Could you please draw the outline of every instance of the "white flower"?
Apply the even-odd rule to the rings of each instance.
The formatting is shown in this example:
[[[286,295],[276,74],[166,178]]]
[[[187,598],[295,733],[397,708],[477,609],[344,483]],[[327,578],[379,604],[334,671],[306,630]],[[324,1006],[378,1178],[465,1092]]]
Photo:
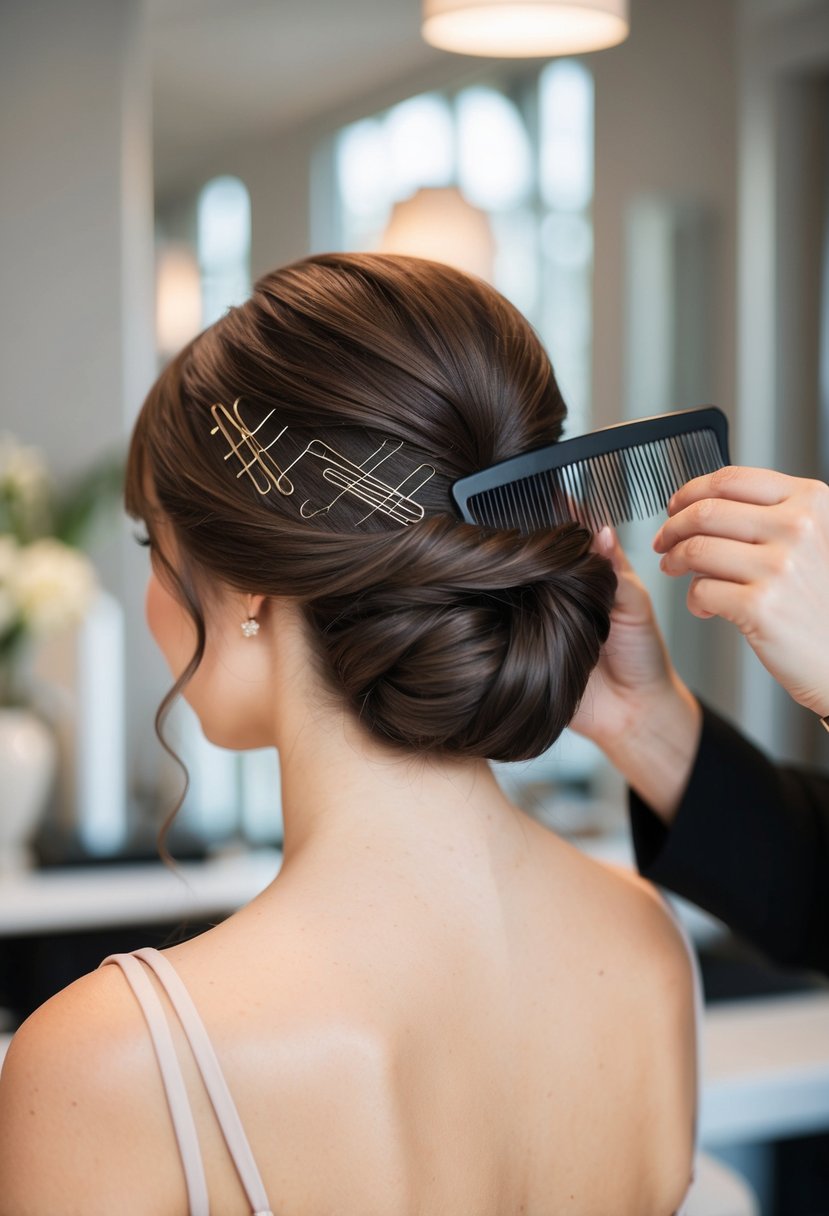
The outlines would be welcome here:
[[[92,565],[86,556],[54,539],[47,538],[19,548],[17,567],[12,576],[12,591],[24,623],[34,634],[41,635],[57,631],[82,620],[93,598],[96,588],[96,580]]]
[[[39,453],[35,448],[23,446],[8,435],[1,435],[0,440],[0,484],[6,492],[28,504],[36,503],[46,495],[49,482],[48,471]]]

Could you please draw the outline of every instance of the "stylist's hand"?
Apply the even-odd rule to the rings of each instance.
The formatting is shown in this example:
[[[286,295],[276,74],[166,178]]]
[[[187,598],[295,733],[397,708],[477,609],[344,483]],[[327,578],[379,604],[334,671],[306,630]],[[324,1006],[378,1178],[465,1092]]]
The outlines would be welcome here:
[[[829,713],[829,487],[821,482],[792,477],[769,470],[731,466],[687,483],[669,502],[669,518],[654,539],[654,548],[664,555],[660,566],[669,575],[693,574],[686,601],[691,612],[700,618],[721,617],[737,625],[768,670],[801,705],[823,716]]]
[[[671,819],[685,787],[697,749],[701,719],[700,706],[672,667],[647,591],[635,573],[612,530],[606,527],[595,537],[594,549],[611,560],[619,582],[612,612],[610,633],[571,728],[596,742],[644,801],[667,821]]]

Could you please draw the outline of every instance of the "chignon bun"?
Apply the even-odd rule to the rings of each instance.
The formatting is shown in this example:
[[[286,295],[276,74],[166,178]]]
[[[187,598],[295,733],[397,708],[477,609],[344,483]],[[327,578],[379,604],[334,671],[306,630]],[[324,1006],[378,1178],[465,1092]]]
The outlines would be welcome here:
[[[607,633],[616,579],[605,560],[590,551],[590,534],[575,523],[527,537],[512,533],[485,534],[477,527],[437,518],[416,526],[395,555],[383,554],[382,577],[359,592],[319,597],[305,608],[336,683],[365,727],[395,745],[417,751],[438,751],[505,761],[528,759],[548,749],[574,715]]]

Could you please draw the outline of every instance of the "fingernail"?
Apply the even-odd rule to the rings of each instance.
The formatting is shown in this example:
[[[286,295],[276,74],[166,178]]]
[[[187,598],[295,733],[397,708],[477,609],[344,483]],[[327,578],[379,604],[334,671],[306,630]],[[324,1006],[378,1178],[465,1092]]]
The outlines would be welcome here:
[[[613,548],[613,535],[610,528],[605,525],[600,531],[597,536],[598,545],[603,552],[608,554],[612,552]]]

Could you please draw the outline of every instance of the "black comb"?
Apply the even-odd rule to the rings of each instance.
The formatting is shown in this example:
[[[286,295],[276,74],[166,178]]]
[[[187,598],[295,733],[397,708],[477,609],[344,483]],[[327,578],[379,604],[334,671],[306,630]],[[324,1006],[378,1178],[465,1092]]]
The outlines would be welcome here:
[[[501,529],[517,529],[526,533],[576,520],[595,532],[607,524],[614,526],[664,511],[672,495],[689,479],[712,472],[729,463],[727,421],[719,408],[710,406],[621,423],[519,455],[454,482],[452,495],[464,521]]]

